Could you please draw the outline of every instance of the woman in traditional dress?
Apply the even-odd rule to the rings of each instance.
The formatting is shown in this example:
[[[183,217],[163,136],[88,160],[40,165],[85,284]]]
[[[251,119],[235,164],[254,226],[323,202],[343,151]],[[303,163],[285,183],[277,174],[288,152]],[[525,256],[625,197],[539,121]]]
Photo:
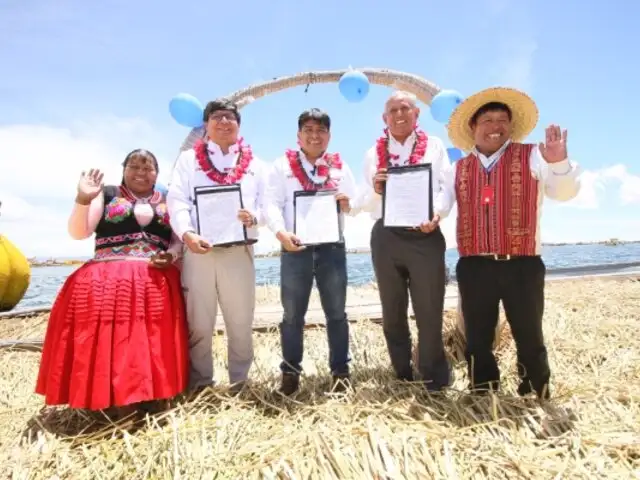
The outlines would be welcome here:
[[[103,174],[98,170],[83,171],[78,185],[75,205],[69,221],[69,233],[75,239],[87,239],[95,232],[95,256],[69,276],[58,295],[50,314],[35,393],[43,395],[47,405],[66,404],[73,408],[101,410],[111,407],[129,407],[118,411],[131,411],[139,403],[171,398],[184,391],[188,380],[188,336],[179,270],[174,263],[178,257],[182,244],[171,231],[164,195],[154,189],[158,173],[158,163],[153,154],[145,150],[135,150],[125,157],[122,183],[118,186],[103,186]]]

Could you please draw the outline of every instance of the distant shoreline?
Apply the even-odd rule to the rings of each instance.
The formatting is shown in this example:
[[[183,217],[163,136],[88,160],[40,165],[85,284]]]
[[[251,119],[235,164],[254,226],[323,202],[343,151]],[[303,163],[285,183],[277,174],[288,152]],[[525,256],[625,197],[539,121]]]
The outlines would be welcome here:
[[[32,267],[67,266],[75,266],[84,264],[89,259],[73,259],[59,260],[54,258],[50,258],[46,260],[39,260],[35,258],[29,258],[28,261]],[[583,242],[543,243],[542,246],[577,246],[592,245],[615,246],[640,243],[640,240],[636,240],[626,241],[613,238],[605,241]],[[256,254],[255,258],[274,258],[280,256],[280,250],[275,251],[262,254]],[[367,254],[371,252],[368,248],[362,248],[358,249],[347,249],[347,254]]]

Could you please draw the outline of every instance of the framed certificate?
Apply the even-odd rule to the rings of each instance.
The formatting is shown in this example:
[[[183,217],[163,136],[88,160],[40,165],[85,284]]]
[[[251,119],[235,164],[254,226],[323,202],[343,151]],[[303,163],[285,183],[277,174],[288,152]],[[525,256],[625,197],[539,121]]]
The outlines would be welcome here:
[[[303,245],[311,246],[324,244],[339,243],[343,241],[343,233],[340,218],[340,210],[339,203],[335,198],[337,190],[324,190],[320,191],[294,191],[294,234],[299,238]]]
[[[226,246],[243,245],[255,243],[256,239],[248,239],[246,227],[237,218],[238,211],[243,208],[241,189],[240,184],[229,185],[198,187],[194,188],[194,203],[196,208],[197,228],[198,234],[214,246]]]
[[[433,218],[433,191],[432,166],[429,162],[424,164],[393,167],[387,169],[388,177],[384,186],[382,211],[384,227],[404,227],[409,228],[416,227]]]

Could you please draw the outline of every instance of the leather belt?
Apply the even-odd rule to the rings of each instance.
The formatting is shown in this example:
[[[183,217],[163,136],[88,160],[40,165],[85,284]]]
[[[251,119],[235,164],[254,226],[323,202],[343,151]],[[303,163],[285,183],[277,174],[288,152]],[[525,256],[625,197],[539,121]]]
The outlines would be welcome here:
[[[519,256],[508,255],[492,254],[479,254],[480,257],[492,259],[496,261],[508,261],[512,259],[519,258]]]

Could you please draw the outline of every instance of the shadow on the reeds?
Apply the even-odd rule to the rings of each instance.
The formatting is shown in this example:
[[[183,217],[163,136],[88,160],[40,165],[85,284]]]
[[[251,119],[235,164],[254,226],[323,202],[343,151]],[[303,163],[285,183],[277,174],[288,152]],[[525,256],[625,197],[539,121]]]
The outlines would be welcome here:
[[[338,411],[343,413],[348,410],[349,417],[366,419],[369,415],[382,416],[391,422],[409,425],[413,422],[429,422],[446,428],[463,429],[468,428],[494,430],[499,437],[501,431],[517,429],[540,439],[558,437],[573,429],[575,417],[571,412],[550,402],[541,403],[533,398],[523,398],[502,393],[479,396],[451,390],[441,393],[429,393],[421,382],[405,382],[396,380],[387,368],[367,368],[353,371],[353,389],[343,393],[330,392],[331,378],[325,375],[303,375],[300,390],[291,397],[285,397],[277,391],[279,378],[270,375],[267,381],[250,384],[238,393],[224,386],[210,387],[196,394],[183,395],[173,400],[167,409],[159,411],[137,410],[121,419],[107,411],[93,412],[64,408],[46,408],[30,419],[24,433],[24,437],[36,442],[40,431],[77,440],[98,440],[132,434],[144,428],[160,429],[174,418],[212,418],[230,413],[240,416],[249,413],[254,420],[256,415],[280,419],[284,422],[299,415],[315,415],[321,422],[323,417]]]
[[[133,434],[151,423],[155,426],[161,426],[167,422],[167,414],[177,403],[179,399],[174,399],[162,408],[152,403],[140,405],[136,408],[122,409],[111,408],[99,411],[95,411],[62,407],[44,407],[28,421],[22,437],[32,441],[36,441],[40,433],[49,433],[58,437],[75,439],[84,438],[94,440],[121,435],[125,433]]]
[[[398,381],[387,368],[356,369],[353,373],[353,389],[345,393],[330,392],[331,382],[329,375],[303,375],[299,392],[287,398],[277,391],[278,385],[276,377],[269,382],[250,385],[238,394],[232,394],[223,388],[212,388],[203,392],[195,398],[185,399],[180,408],[211,415],[226,409],[248,409],[266,417],[279,417],[284,420],[300,414],[313,415],[335,408],[350,409],[352,416],[384,415],[391,421],[409,422],[416,421],[428,421],[455,428],[522,429],[529,431],[538,438],[550,438],[560,436],[574,428],[575,415],[563,407],[556,405],[554,401],[540,402],[536,398],[515,396],[503,393],[486,395],[472,395],[454,390],[438,393],[429,393],[422,382],[410,382]]]
[[[411,405],[412,417],[423,421],[427,419],[458,428],[483,428],[496,431],[513,430],[529,431],[538,439],[558,437],[573,429],[576,418],[572,412],[551,402],[542,403],[531,397],[526,398],[505,394],[472,395],[462,392],[449,392],[445,395],[429,395],[425,393],[416,397],[417,401]]]
[[[523,397],[502,392],[483,395],[473,394],[451,388],[439,393],[429,392],[422,382],[399,382],[389,373],[383,383],[370,387],[374,389],[369,395],[377,397],[379,403],[393,404],[393,410],[405,405],[407,415],[416,421],[430,421],[452,428],[486,428],[500,430],[515,428],[529,430],[538,438],[550,438],[560,436],[573,429],[576,418],[575,414],[553,401],[542,402],[533,396]],[[384,373],[374,369],[372,372],[360,372],[364,379],[372,375],[384,379]],[[357,394],[354,402],[358,402]],[[366,389],[364,393],[366,399]]]

